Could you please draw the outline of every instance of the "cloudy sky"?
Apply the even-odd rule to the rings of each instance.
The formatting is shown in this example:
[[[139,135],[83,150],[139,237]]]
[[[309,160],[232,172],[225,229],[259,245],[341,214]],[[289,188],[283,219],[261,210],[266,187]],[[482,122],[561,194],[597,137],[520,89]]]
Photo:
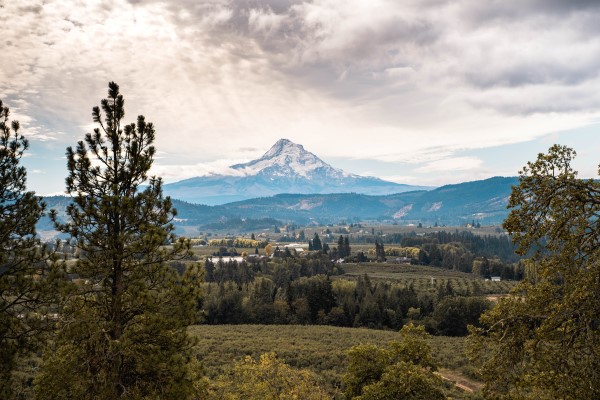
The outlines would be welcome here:
[[[158,156],[153,170],[168,182],[222,170],[227,166],[259,157],[280,137],[299,143],[332,165],[357,174],[372,175],[401,183],[436,185],[513,174],[553,143],[569,144],[579,153],[575,167],[586,177],[595,176],[600,153],[600,0],[312,0],[175,1],[131,0],[0,0],[0,97],[20,122],[32,145],[24,162],[29,172],[29,188],[43,194],[63,192],[66,173],[65,150],[93,129],[90,110],[106,95],[108,81],[117,81],[126,100],[127,123],[142,114],[156,125]]]

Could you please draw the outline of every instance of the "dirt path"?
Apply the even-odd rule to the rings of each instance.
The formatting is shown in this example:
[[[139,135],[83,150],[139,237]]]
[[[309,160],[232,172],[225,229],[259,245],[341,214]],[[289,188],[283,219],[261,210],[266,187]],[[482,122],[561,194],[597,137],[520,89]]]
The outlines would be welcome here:
[[[466,392],[472,393],[479,390],[483,387],[482,383],[475,381],[466,377],[459,372],[447,369],[442,369],[436,373],[441,377],[441,378],[454,384],[458,388]]]

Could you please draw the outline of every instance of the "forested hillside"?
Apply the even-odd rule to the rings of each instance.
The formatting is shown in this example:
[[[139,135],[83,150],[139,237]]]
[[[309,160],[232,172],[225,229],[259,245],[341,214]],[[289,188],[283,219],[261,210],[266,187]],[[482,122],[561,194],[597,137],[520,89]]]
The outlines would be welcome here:
[[[180,234],[192,235],[205,229],[244,232],[261,229],[274,225],[276,220],[280,225],[291,223],[304,225],[337,223],[341,221],[357,222],[366,220],[394,222],[400,224],[446,225],[451,226],[462,225],[475,221],[484,225],[500,224],[508,214],[506,207],[511,188],[517,182],[517,178],[505,178],[497,177],[485,180],[445,186],[429,191],[408,192],[384,196],[371,196],[351,193],[341,194],[316,194],[312,195],[284,194],[215,206],[193,204],[173,199],[173,204],[178,213],[174,223]],[[45,199],[49,209],[57,209],[59,216],[63,216],[69,200],[64,197],[56,196]],[[48,218],[42,218],[38,226],[39,231],[49,232],[53,229]]]

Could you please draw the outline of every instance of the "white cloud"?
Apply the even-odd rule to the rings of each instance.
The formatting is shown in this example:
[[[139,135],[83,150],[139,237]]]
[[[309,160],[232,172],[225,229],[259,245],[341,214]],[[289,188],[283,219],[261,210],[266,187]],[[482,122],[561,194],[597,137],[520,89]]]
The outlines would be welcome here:
[[[384,176],[379,176],[379,178],[387,181],[394,182],[402,184],[424,185],[422,178],[417,177],[413,175],[382,175]],[[370,176],[375,175],[372,173],[364,173],[363,175]]]
[[[250,159],[259,156],[280,137],[288,137],[323,157],[350,157],[408,164],[429,163],[419,171],[436,172],[436,162],[457,160],[457,168],[474,163],[454,155],[460,151],[528,141],[550,133],[588,125],[600,116],[600,38],[596,22],[600,16],[599,3],[530,0],[495,2],[394,0],[234,1],[220,0],[163,2],[148,0],[129,2],[122,0],[79,2],[24,0],[3,3],[3,12],[12,22],[0,26],[4,52],[0,64],[0,97],[15,113],[31,138],[73,145],[89,130],[91,108],[98,104],[110,79],[119,83],[126,100],[128,122],[141,113],[156,125],[162,172],[176,179],[225,157]],[[238,156],[242,147],[256,148]],[[196,167],[174,167],[185,164]]]
[[[280,29],[281,25],[285,22],[285,16],[276,14],[269,7],[265,10],[257,9],[251,9],[249,13],[248,22],[250,30],[256,33],[262,33],[266,35],[270,35]]]
[[[220,160],[212,162],[189,164],[185,165],[177,164],[164,164],[157,162],[152,166],[151,175],[161,176],[166,182],[170,182],[194,177],[215,175],[234,176],[242,176],[244,175],[243,171],[239,171],[228,167],[240,162],[241,160],[228,159],[230,160]]]
[[[443,159],[430,162],[423,166],[415,169],[416,172],[423,173],[440,172],[455,171],[474,170],[478,169],[483,165],[483,161],[476,157],[463,156],[465,157],[456,157]]]

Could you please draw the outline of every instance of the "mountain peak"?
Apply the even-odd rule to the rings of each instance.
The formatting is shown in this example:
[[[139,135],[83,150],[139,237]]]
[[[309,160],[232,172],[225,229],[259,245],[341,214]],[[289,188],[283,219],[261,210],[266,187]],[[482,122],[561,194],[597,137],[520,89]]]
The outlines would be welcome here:
[[[298,145],[296,144],[290,140],[285,138],[281,138],[272,146],[275,147],[281,147],[289,145]]]
[[[293,142],[287,139],[283,138],[277,141],[261,158],[262,159],[271,158],[281,154],[285,152],[288,153],[292,153],[296,152],[300,154],[306,151],[302,145]]]
[[[262,197],[282,193],[347,193],[351,192],[373,194],[388,194],[424,188],[387,182],[377,178],[355,175],[333,167],[325,162],[302,146],[282,137],[262,157],[245,163],[229,166],[234,172],[226,175],[213,175],[193,178],[163,186],[166,192],[172,197],[187,201],[216,204],[255,197]]]
[[[238,164],[231,166],[231,168],[242,172],[246,175],[256,175],[267,176],[272,178],[287,177],[299,177],[307,179],[311,179],[319,176],[325,178],[335,178],[339,179],[351,175],[343,171],[334,168],[309,151],[305,150],[303,146],[295,143],[287,139],[279,139],[261,158],[242,164]]]

